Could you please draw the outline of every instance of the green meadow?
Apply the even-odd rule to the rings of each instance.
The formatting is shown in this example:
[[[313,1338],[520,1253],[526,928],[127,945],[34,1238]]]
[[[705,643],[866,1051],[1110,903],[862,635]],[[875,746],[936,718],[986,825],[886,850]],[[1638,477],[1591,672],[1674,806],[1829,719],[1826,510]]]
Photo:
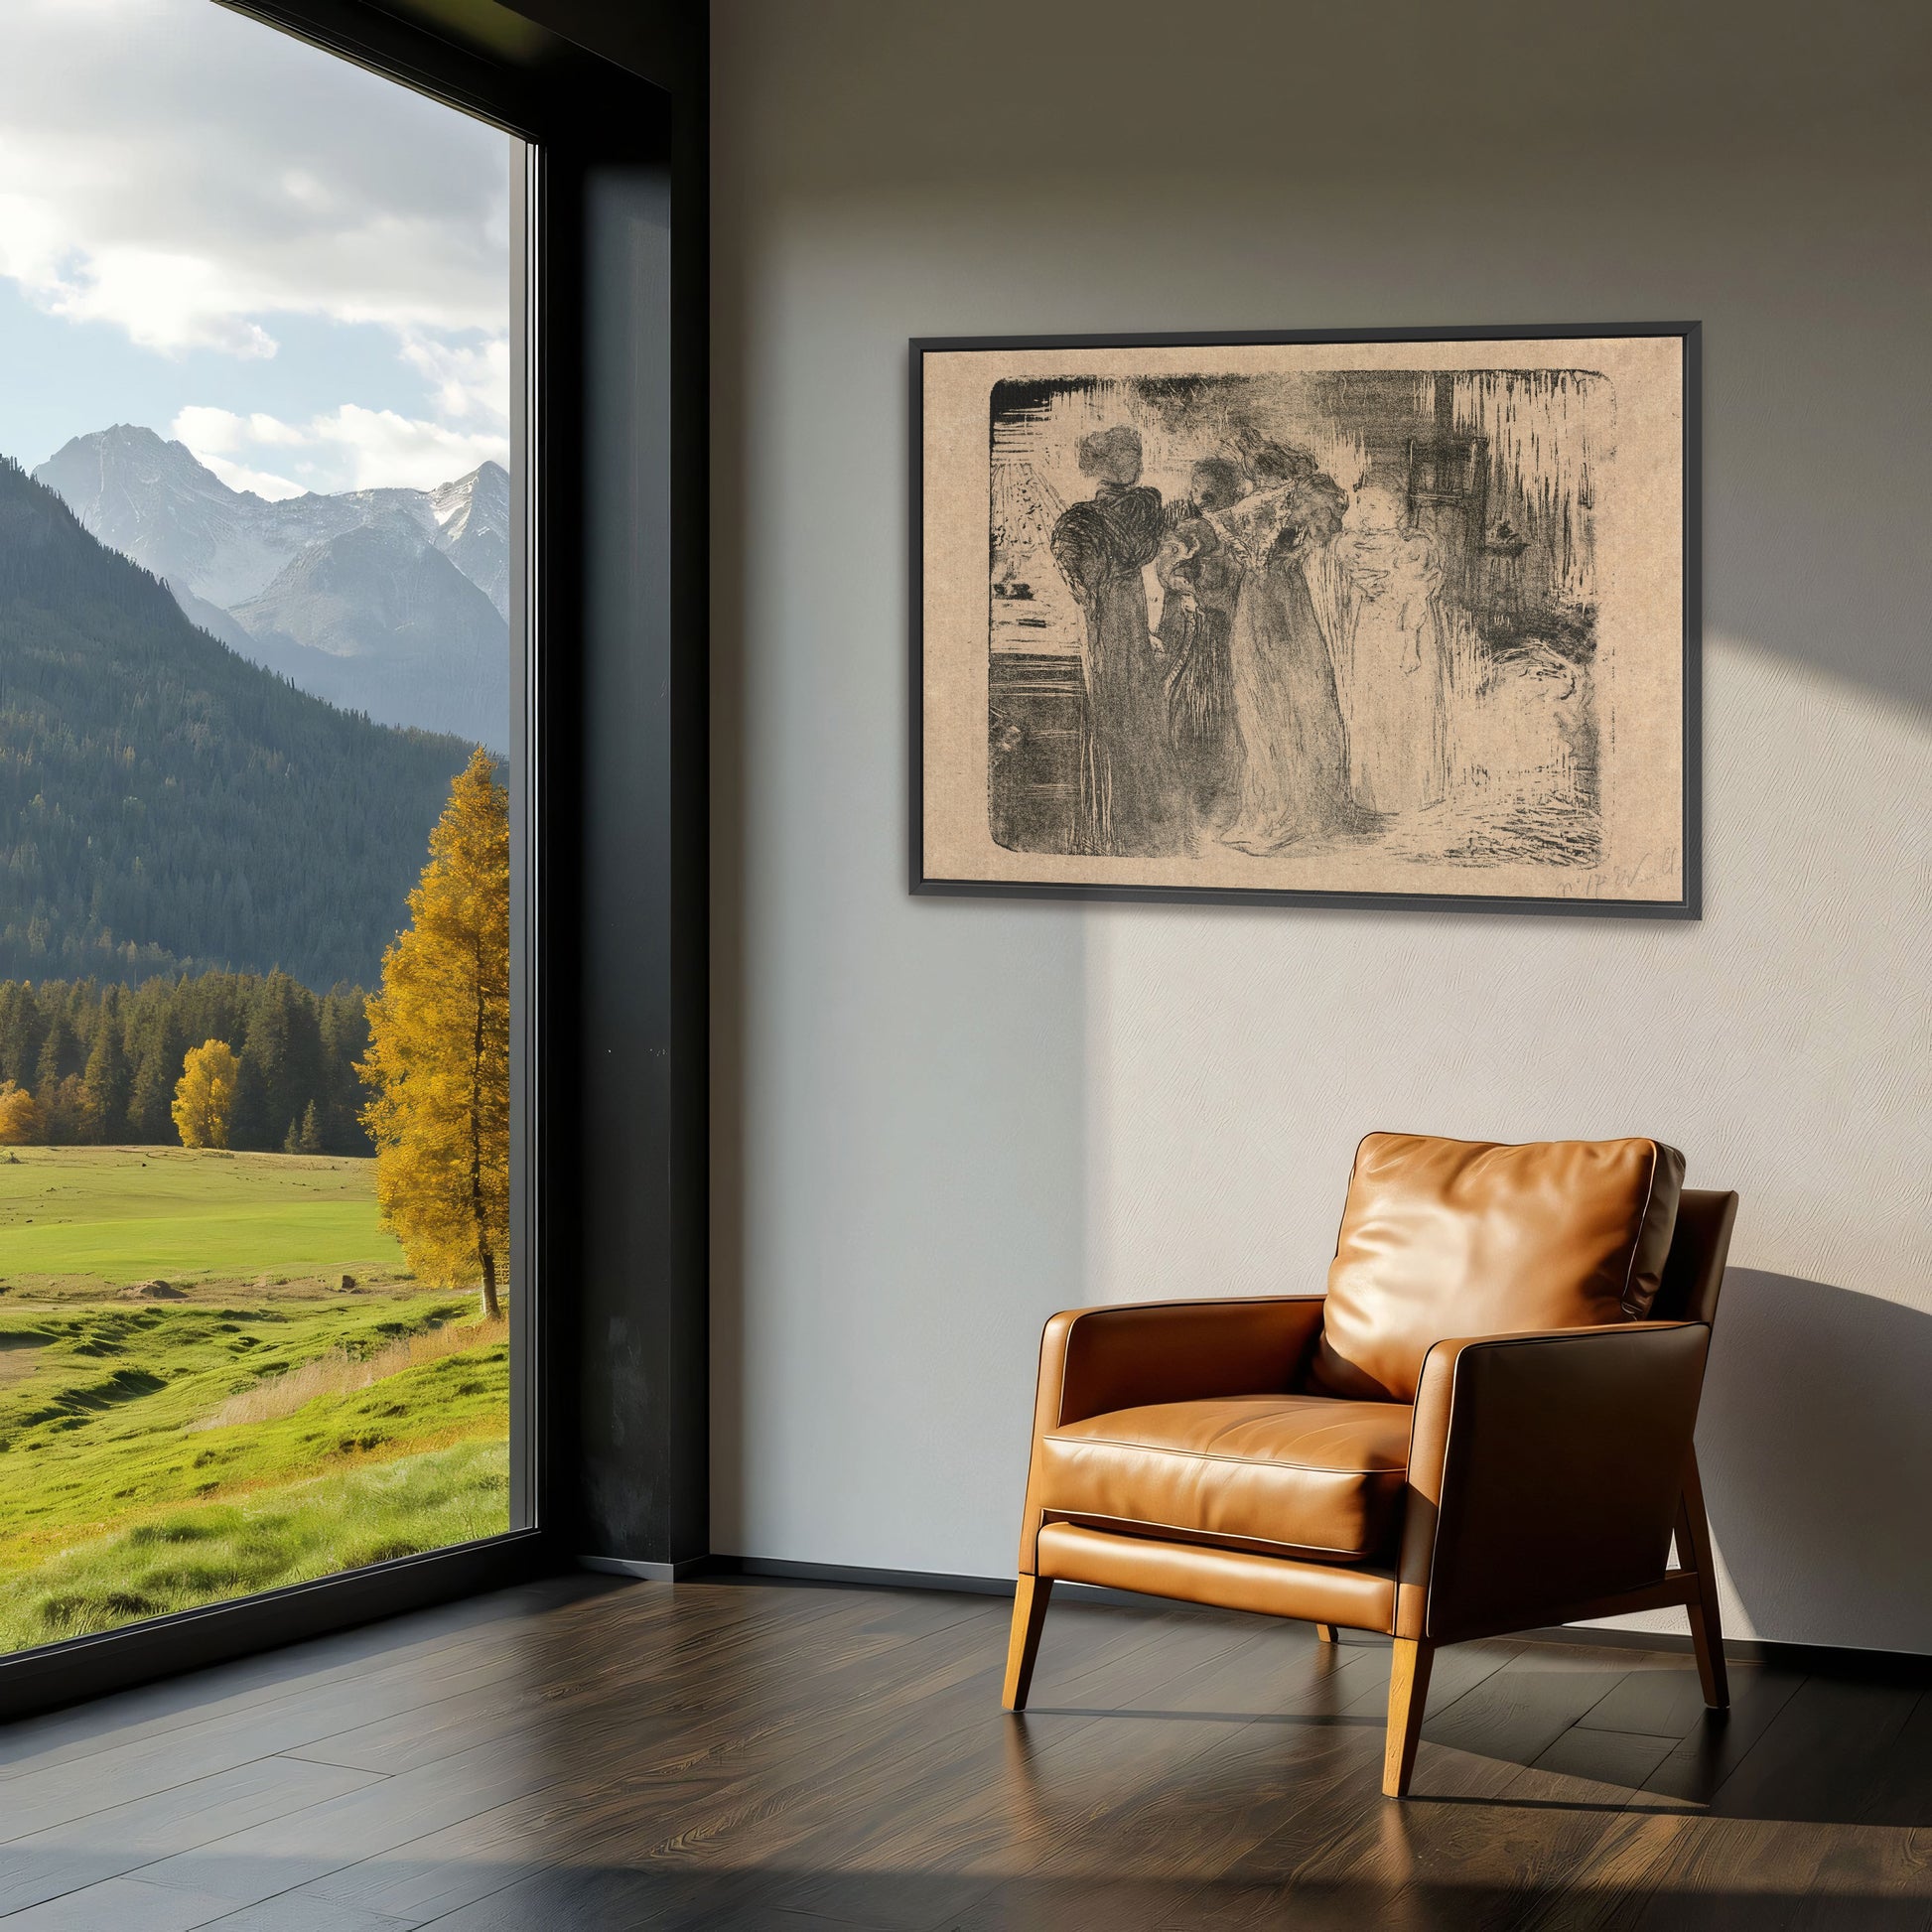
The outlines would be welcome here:
[[[507,1330],[479,1320],[475,1296],[417,1285],[376,1215],[370,1161],[158,1149],[19,1149],[0,1155],[0,1649],[17,1649],[507,1528]]]
[[[0,1155],[0,1282],[16,1293],[68,1284],[91,1292],[156,1278],[199,1282],[333,1273],[393,1278],[405,1270],[400,1247],[379,1225],[368,1160],[158,1148],[72,1148],[8,1150]]]

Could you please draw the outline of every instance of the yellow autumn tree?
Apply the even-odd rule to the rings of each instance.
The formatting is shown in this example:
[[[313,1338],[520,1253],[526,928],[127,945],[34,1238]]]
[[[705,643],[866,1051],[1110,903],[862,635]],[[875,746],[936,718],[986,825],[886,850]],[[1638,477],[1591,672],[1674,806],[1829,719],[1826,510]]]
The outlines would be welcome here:
[[[408,900],[412,923],[385,951],[380,991],[368,1000],[369,1047],[356,1069],[373,1094],[360,1116],[376,1147],[376,1197],[385,1224],[396,1234],[418,1278],[440,1284],[480,1280],[483,1313],[492,1318],[499,1313],[498,1284],[507,1267],[509,1200],[509,799],[482,748],[453,782],[449,802],[430,839],[429,863]]]
[[[41,1133],[41,1113],[33,1094],[10,1079],[0,1083],[0,1146],[23,1146],[37,1143]]]
[[[186,1053],[171,1112],[185,1148],[226,1149],[236,1090],[238,1058],[226,1042],[211,1038]]]

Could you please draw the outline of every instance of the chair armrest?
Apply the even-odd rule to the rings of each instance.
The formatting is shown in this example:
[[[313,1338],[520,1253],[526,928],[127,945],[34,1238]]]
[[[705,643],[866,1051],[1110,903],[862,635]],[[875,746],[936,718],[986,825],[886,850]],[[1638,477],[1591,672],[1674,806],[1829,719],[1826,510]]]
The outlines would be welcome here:
[[[1120,1305],[1063,1311],[1051,1316],[1042,1335],[1030,1471],[1019,1566],[1022,1575],[1034,1573],[1041,1511],[1037,1502],[1040,1438],[1058,1427],[1113,1411],[1158,1403],[1287,1390],[1293,1385],[1321,1325],[1322,1296]]]
[[[1598,1597],[1650,1586],[1663,1576],[1697,1413],[1710,1330],[1700,1321],[1634,1321],[1599,1326],[1440,1341],[1426,1355],[1415,1407],[1398,1588],[1397,1634],[1441,1641],[1561,1620],[1561,1613]]]
[[[1306,1359],[1320,1324],[1323,1297],[1124,1304],[1064,1311],[1051,1316],[1042,1335],[1035,1434],[1100,1414],[1149,1404],[1287,1390]]]

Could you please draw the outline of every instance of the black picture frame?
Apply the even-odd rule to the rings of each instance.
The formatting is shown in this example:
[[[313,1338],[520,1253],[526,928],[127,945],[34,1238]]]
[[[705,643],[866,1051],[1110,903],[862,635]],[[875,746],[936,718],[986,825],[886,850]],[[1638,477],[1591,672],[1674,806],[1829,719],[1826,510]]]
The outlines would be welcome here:
[[[1474,325],[1373,329],[1176,332],[911,338],[908,344],[907,395],[908,606],[908,892],[919,897],[1154,903],[1262,905],[1315,909],[1535,914],[1569,917],[1696,920],[1702,917],[1702,844],[1701,322],[1676,321],[1621,324]],[[952,879],[927,876],[924,864],[924,365],[927,354],[957,352],[1467,342],[1472,343],[1665,337],[1679,339],[1682,350],[1682,605],[1681,621],[1682,864],[1680,897],[1673,900],[1521,897],[1452,893],[1346,893],[1280,888],[1204,887]]]

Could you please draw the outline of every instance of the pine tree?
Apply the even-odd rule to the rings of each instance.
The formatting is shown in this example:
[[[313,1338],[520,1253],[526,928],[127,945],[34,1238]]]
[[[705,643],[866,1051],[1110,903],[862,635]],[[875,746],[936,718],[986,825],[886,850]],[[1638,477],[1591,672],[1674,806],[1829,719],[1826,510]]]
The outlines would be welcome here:
[[[373,1094],[361,1117],[376,1146],[376,1193],[385,1223],[398,1237],[419,1278],[447,1283],[480,1277],[483,1313],[491,1318],[499,1312],[498,1282],[507,1265],[509,1167],[509,851],[507,794],[481,748],[452,785],[449,803],[430,840],[430,860],[408,900],[413,922],[384,953],[381,990],[368,1001],[369,1047],[357,1069]]]
[[[130,1138],[141,1145],[159,1145],[165,1142],[172,1122],[173,1068],[182,1057],[172,1041],[159,1038],[141,1057],[132,1086],[128,1108]]]
[[[69,1074],[60,1079],[44,1082],[37,1095],[41,1119],[41,1139],[49,1146],[69,1146],[81,1144],[85,1141],[84,1100],[80,1077],[76,1074]]]
[[[82,1120],[89,1141],[98,1144],[121,1140],[125,1132],[131,1081],[118,1015],[103,1012],[82,1077]]]
[[[368,1049],[367,996],[359,989],[339,983],[322,1001],[318,1016],[324,1068],[321,1130],[326,1151],[363,1156],[373,1151],[359,1114],[365,1097],[355,1068]]]
[[[184,1148],[227,1148],[238,1068],[235,1054],[225,1041],[210,1037],[200,1047],[191,1049],[185,1056],[184,1069],[171,1110]]]
[[[311,1100],[304,1113],[294,1151],[307,1155],[319,1155],[325,1152],[317,1101]]]
[[[269,1106],[267,1078],[259,1061],[245,1046],[236,1056],[235,1088],[229,1123],[230,1145],[238,1149],[265,1151],[276,1145]]]
[[[45,1028],[30,982],[10,981],[0,986],[0,1078],[24,1089],[34,1084]]]
[[[45,1035],[38,1059],[36,1085],[43,1089],[55,1089],[69,1075],[79,1074],[84,1064],[84,1056],[77,1034],[64,1010],[57,1010]]]
[[[242,1054],[245,1094],[251,1077],[260,1081],[260,1101],[264,1127],[283,1120],[299,1122],[305,1105],[319,1093],[321,1082],[321,1044],[315,998],[286,974],[277,969],[253,990]]]

